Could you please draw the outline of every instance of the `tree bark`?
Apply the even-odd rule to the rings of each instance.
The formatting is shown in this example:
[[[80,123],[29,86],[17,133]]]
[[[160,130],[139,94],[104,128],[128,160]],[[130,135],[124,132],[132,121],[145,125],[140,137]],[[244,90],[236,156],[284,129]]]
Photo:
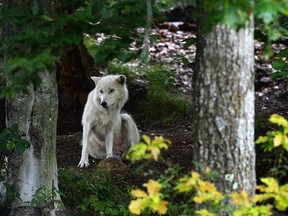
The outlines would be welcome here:
[[[199,32],[197,39],[197,65],[194,80],[195,93],[194,98],[195,113],[194,160],[196,164],[196,169],[208,167],[217,172],[219,175],[216,181],[216,185],[219,190],[224,193],[230,193],[234,191],[246,190],[251,197],[254,194],[256,181],[255,176],[254,122],[254,54],[253,31],[253,23],[252,20],[245,27],[238,30],[219,24],[215,26],[209,34],[205,35]],[[203,28],[203,22],[199,22],[199,29]]]
[[[7,184],[19,194],[19,198],[11,202],[11,211],[10,215],[40,215],[42,206],[30,210],[30,204],[37,189],[43,186],[50,191],[54,189],[58,190],[56,151],[56,133],[58,106],[56,71],[50,73],[46,71],[41,72],[40,77],[42,81],[41,86],[28,86],[29,94],[19,94],[13,99],[7,101],[6,108],[7,115],[6,118],[6,126],[8,127],[14,124],[18,124],[20,130],[26,134],[26,138],[31,142],[31,147],[25,151],[24,155],[19,155],[15,150],[8,159],[7,178]],[[15,8],[16,7],[20,8],[28,6],[32,1],[10,0],[4,1],[4,5]],[[51,11],[51,5],[53,5],[51,1],[39,1],[40,9],[45,13],[49,14]],[[55,203],[45,207],[49,214],[54,214],[58,206]],[[7,26],[5,30],[6,35],[11,33],[20,29],[13,29]],[[56,199],[60,199],[59,193]],[[9,79],[6,84],[9,85]]]
[[[82,130],[81,120],[85,103],[86,103],[87,97],[90,91],[94,89],[94,84],[90,77],[93,76],[100,76],[99,70],[96,67],[93,58],[89,54],[85,47],[81,44],[82,45],[69,45],[65,46],[64,50],[64,54],[61,59],[61,60],[57,65],[57,77],[58,87],[59,105],[58,128],[58,134],[65,134]]]
[[[25,132],[28,139],[31,143],[31,147],[25,151],[24,155],[20,156],[16,151],[8,158],[7,183],[12,188],[21,196],[12,203],[12,211],[11,215],[21,215],[24,208],[28,215],[29,214],[27,210],[36,191],[36,190],[42,186],[51,191],[53,188],[58,190],[56,151],[56,136],[57,114],[57,98],[56,77],[56,73],[49,73],[46,71],[40,75],[43,81],[40,87],[36,87],[30,86],[29,95],[23,95],[19,94],[15,99],[7,101],[7,125],[8,127],[18,122],[20,131]],[[34,213],[38,211],[37,209],[33,209]]]

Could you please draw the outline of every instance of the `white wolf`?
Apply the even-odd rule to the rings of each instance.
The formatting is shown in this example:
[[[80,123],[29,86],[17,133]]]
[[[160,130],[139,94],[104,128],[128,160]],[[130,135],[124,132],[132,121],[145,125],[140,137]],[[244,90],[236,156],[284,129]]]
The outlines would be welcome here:
[[[81,158],[78,167],[89,166],[88,156],[91,155],[92,157],[100,159],[112,157],[120,158],[123,157],[130,147],[139,142],[139,133],[136,125],[130,115],[123,113],[121,115],[121,110],[128,98],[128,91],[126,87],[126,77],[123,75],[109,75],[101,78],[99,77],[91,77],[95,84],[95,88],[88,96],[82,119],[83,130],[82,151]]]

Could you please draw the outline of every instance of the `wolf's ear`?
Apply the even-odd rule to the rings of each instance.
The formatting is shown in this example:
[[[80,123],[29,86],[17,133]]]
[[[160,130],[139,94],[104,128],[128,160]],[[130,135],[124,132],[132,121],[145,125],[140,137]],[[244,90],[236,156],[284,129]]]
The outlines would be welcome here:
[[[100,77],[91,76],[93,77],[90,78],[94,81],[95,85],[95,87],[100,79]]]
[[[121,84],[122,85],[124,85],[126,82],[126,76],[122,75],[121,75],[117,78],[117,82]]]

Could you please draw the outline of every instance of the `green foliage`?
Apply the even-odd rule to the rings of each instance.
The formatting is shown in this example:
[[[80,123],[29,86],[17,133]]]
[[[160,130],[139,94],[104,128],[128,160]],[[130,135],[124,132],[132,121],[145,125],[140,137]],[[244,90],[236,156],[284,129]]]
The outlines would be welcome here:
[[[45,187],[46,186],[40,186],[36,191],[30,204],[30,208],[34,208],[35,206],[43,208],[53,209],[57,206],[59,208],[63,207],[63,205],[62,201],[58,199],[61,196],[63,198],[66,196],[63,194],[54,187],[50,190]]]
[[[262,29],[269,38],[269,41],[278,39],[284,31],[287,33],[287,30],[284,30],[279,24],[279,15],[287,16],[288,12],[288,5],[287,1],[275,0],[222,0],[213,1],[209,0],[204,0],[200,5],[200,11],[206,13],[206,18],[207,19],[203,20],[204,24],[204,32],[209,32],[213,26],[219,23],[227,25],[231,27],[237,28],[245,26],[250,17],[253,13],[257,20],[262,23]],[[202,16],[201,12],[198,16]]]
[[[126,76],[129,84],[129,80],[133,80],[135,78],[136,72],[132,70],[129,66],[124,64],[123,62],[117,61],[113,61],[108,64],[107,71],[110,74],[122,74]]]
[[[272,41],[276,41],[282,37],[288,37],[288,29],[282,26],[280,22],[280,17],[287,17],[288,13],[288,5],[287,1],[277,0],[218,0],[214,1],[208,0],[204,0],[199,4],[197,16],[202,23],[202,33],[209,33],[213,27],[219,24],[223,24],[236,29],[239,29],[246,26],[249,20],[254,16],[256,21],[256,32],[257,34],[261,33],[262,37],[260,38],[265,39],[265,56],[266,58],[274,54],[272,50],[271,45]],[[203,14],[205,14],[205,18],[203,18]]]
[[[0,170],[1,168],[0,175],[0,182],[4,182],[6,175],[5,163],[4,157],[7,157],[11,155],[13,151],[17,151],[18,154],[23,155],[26,149],[28,149],[31,145],[29,141],[25,139],[25,135],[23,132],[19,131],[19,128],[17,124],[15,124],[8,128],[5,128],[0,134]],[[13,201],[17,198],[19,198],[19,193],[12,187],[7,183],[5,183],[6,191],[6,196],[8,203],[14,202]],[[1,201],[0,204],[0,208],[3,207],[3,203]]]
[[[272,67],[278,72],[272,74],[273,79],[274,78],[283,77],[288,77],[288,48],[284,48],[286,49],[282,49],[278,54],[277,53],[274,59],[276,60],[272,63]]]
[[[212,27],[219,23],[227,25],[231,27],[237,28],[242,27],[246,24],[253,9],[254,5],[254,1],[250,0],[243,0],[239,1],[233,0],[217,0],[212,2],[211,0],[203,0],[199,6],[200,11],[197,15],[199,19],[205,12],[205,18],[203,21],[203,27],[202,31],[207,33],[211,31]]]
[[[128,187],[126,183],[121,179],[112,178],[111,173],[105,172],[105,170],[99,169],[92,172],[79,172],[79,169],[69,168],[71,169],[59,169],[59,187],[61,192],[66,196],[62,199],[65,205],[77,208],[77,212],[81,215],[119,215],[120,212],[122,216],[123,215],[130,215],[130,214],[127,208],[129,201]]]
[[[27,92],[27,85],[31,84],[38,85],[41,81],[39,78],[39,73],[46,69],[53,71],[55,62],[59,61],[63,54],[63,48],[67,45],[83,43],[83,34],[88,35],[93,35],[100,33],[107,35],[107,38],[99,44],[93,43],[88,40],[87,45],[89,50],[93,49],[93,57],[100,62],[111,60],[115,58],[123,59],[131,43],[140,36],[136,28],[144,25],[146,11],[145,2],[136,0],[126,0],[116,1],[112,0],[102,1],[87,0],[89,1],[79,0],[69,1],[63,0],[61,5],[63,9],[74,8],[68,12],[56,11],[49,14],[44,13],[36,0],[30,5],[24,5],[20,8],[13,8],[1,7],[0,16],[0,25],[6,29],[10,34],[5,33],[0,52],[1,55],[5,55],[9,60],[5,62],[0,76],[8,80],[9,87],[1,86],[0,93],[0,98],[9,98],[14,96],[17,92],[22,91]]]
[[[145,70],[145,74],[149,83],[148,92],[148,98],[141,105],[140,110],[143,115],[148,116],[150,120],[156,121],[160,120],[165,123],[169,123],[177,120],[184,116],[187,116],[188,108],[187,102],[177,96],[175,96],[170,92],[172,85],[174,82],[173,75],[172,71],[162,66],[158,66],[148,67]]]
[[[3,155],[8,156],[13,152],[11,151],[17,150],[17,152],[21,155],[23,155],[24,151],[28,148],[30,147],[30,142],[22,137],[24,137],[26,135],[22,133],[24,132],[19,131],[18,127],[19,126],[15,124],[8,128],[4,129],[0,135],[0,154]]]

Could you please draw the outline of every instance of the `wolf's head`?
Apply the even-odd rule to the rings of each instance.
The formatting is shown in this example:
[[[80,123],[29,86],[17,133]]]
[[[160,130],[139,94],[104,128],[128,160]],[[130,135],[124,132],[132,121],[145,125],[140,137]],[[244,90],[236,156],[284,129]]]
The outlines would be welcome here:
[[[107,75],[109,76],[101,77],[91,77],[95,84],[95,89],[94,100],[97,105],[104,109],[118,109],[120,110],[124,105],[128,98],[128,91],[126,87],[126,77],[123,75]]]

